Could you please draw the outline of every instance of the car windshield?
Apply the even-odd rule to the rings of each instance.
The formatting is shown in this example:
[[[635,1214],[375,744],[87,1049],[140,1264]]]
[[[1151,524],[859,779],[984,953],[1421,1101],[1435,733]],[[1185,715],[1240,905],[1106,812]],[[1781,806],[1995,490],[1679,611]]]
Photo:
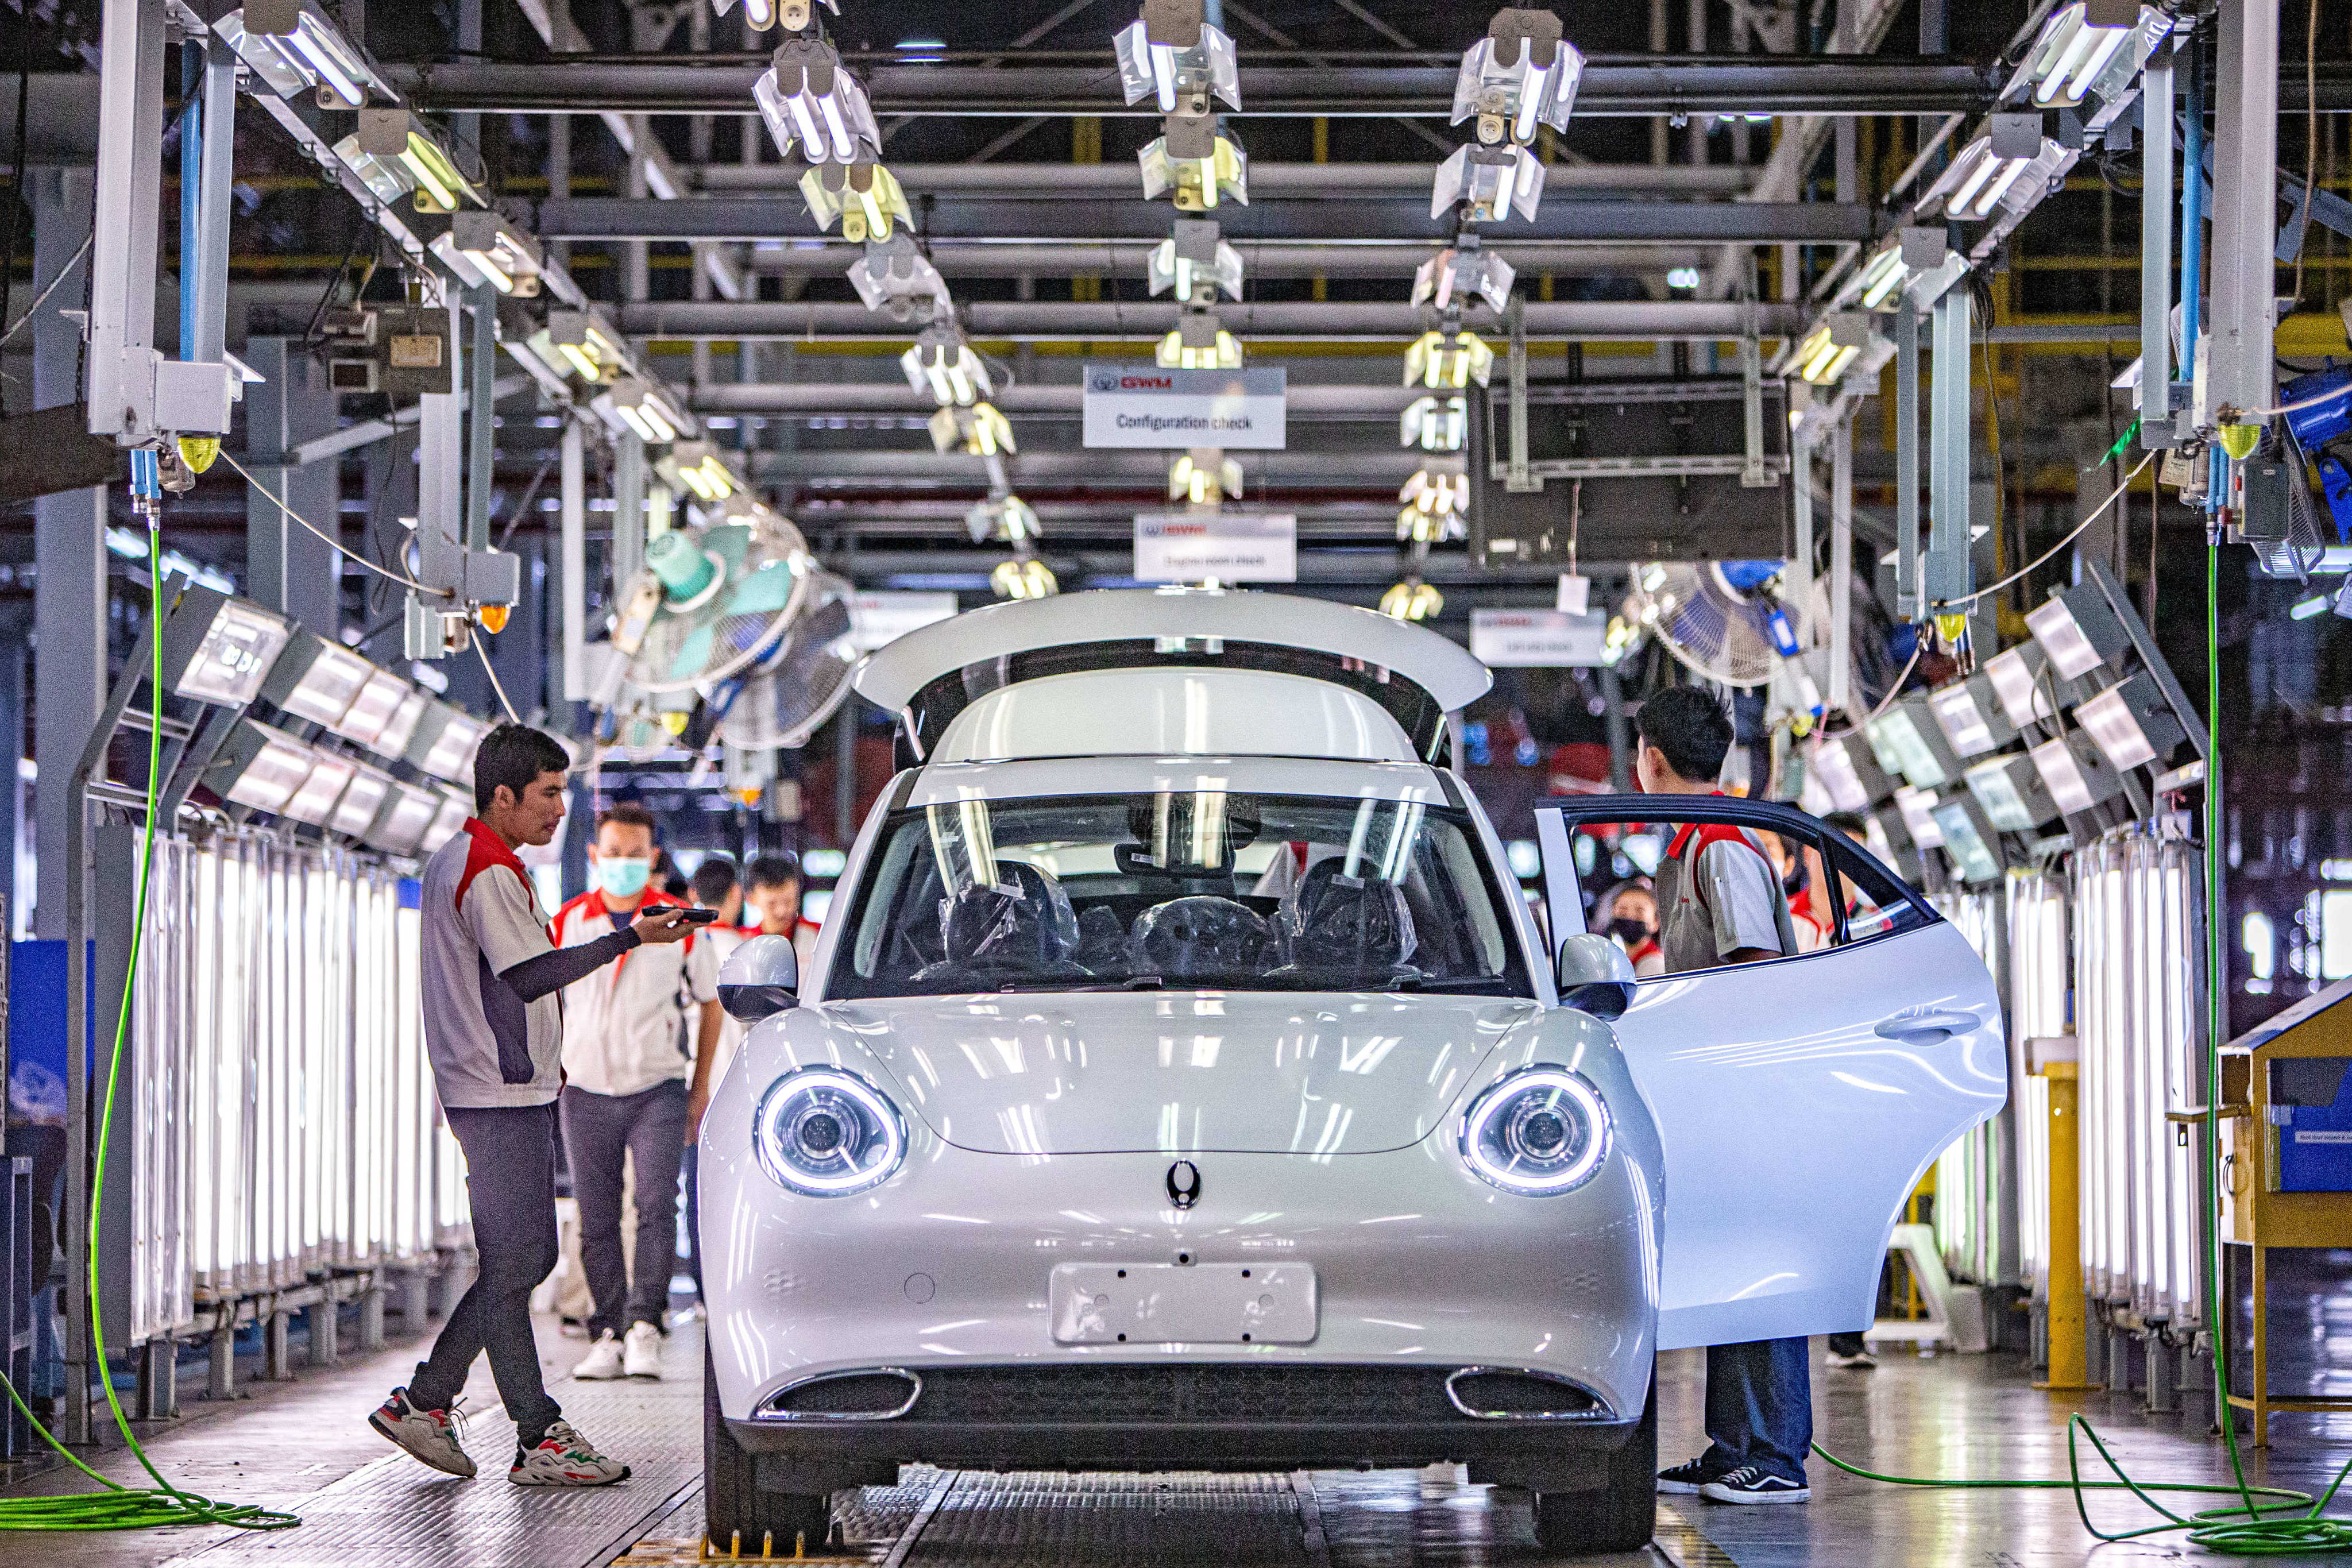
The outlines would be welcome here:
[[[831,997],[950,994],[988,991],[1186,988],[1249,991],[1402,990],[1529,996],[1530,984],[1466,814],[1422,803],[1181,791],[1150,794],[958,801],[894,813],[875,847],[827,987]]]

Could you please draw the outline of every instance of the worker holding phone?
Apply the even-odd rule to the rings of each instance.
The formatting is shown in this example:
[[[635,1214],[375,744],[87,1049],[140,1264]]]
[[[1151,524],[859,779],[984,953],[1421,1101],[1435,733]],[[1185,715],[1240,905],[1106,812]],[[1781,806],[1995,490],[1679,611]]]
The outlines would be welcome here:
[[[717,990],[719,954],[707,934],[692,931],[673,946],[642,950],[566,987],[562,1060],[567,1078],[561,1100],[563,1133],[579,1214],[583,1268],[593,1302],[590,1352],[573,1371],[580,1379],[658,1378],[677,1250],[676,1193],[695,1092],[701,1091],[723,1020]],[[600,814],[591,857],[594,886],[558,912],[549,934],[559,948],[593,942],[648,910],[679,907],[679,901],[652,886],[656,822],[642,805],[621,801]],[[625,1154],[634,1177],[635,1245],[625,1251],[622,1231]],[[680,909],[679,921],[699,925],[708,912]],[[684,1035],[689,1019],[697,1036],[690,1054]]]

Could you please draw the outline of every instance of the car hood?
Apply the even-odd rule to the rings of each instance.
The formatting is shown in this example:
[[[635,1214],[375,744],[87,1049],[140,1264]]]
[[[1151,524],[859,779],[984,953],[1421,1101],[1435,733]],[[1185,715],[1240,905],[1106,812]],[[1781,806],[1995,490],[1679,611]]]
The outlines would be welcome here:
[[[793,1015],[794,1035],[816,1023],[831,1037],[822,1047],[837,1061],[869,1054],[897,1080],[914,1113],[944,1142],[976,1152],[1036,1156],[1084,1152],[1297,1152],[1318,1157],[1402,1149],[1418,1142],[1440,1122],[1489,1054],[1543,1014],[1532,1000],[1389,994],[1167,994],[987,995],[833,1003]]]

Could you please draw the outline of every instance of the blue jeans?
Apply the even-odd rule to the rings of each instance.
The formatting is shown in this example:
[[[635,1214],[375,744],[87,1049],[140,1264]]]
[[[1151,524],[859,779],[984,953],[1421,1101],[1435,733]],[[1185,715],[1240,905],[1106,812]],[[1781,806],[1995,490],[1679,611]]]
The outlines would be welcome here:
[[[1801,1485],[1806,1483],[1805,1464],[1812,1436],[1809,1341],[1802,1337],[1708,1347],[1705,1425],[1711,1444],[1700,1461],[1714,1471],[1752,1465],[1766,1474]]]

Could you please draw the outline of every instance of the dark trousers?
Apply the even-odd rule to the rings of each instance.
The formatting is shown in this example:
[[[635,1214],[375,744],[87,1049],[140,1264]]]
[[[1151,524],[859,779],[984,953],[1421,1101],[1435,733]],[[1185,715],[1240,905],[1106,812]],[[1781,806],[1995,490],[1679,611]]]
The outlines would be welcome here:
[[[1726,1470],[1751,1465],[1768,1474],[1802,1485],[1812,1435],[1809,1341],[1802,1337],[1708,1347],[1705,1426],[1712,1443],[1701,1461],[1711,1469]]]
[[[562,1411],[544,1389],[530,1312],[530,1294],[555,1267],[560,1252],[554,1202],[556,1107],[549,1106],[445,1110],[445,1116],[467,1159],[470,1211],[478,1260],[478,1275],[450,1314],[426,1362],[420,1363],[408,1387],[412,1402],[421,1408],[445,1408],[459,1395],[476,1354],[487,1352],[500,1397],[524,1447],[535,1447]]]
[[[663,1327],[677,1259],[677,1201],[688,1091],[683,1080],[670,1080],[630,1096],[605,1096],[566,1086],[562,1094],[563,1134],[580,1216],[583,1262],[596,1310],[589,1323],[591,1335],[621,1334],[639,1321]],[[624,1152],[634,1163],[636,1218],[633,1268],[625,1262],[620,1233]]]

